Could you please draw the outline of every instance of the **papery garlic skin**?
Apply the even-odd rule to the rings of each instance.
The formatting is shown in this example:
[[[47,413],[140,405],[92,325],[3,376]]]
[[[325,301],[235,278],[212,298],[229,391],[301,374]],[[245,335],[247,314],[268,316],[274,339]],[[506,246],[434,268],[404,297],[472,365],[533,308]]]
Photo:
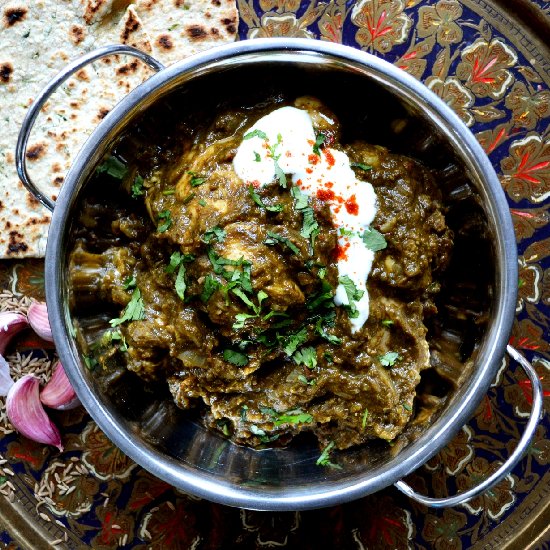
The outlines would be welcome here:
[[[6,409],[7,415],[12,425],[18,432],[32,440],[40,443],[52,445],[62,451],[63,447],[59,430],[50,420],[42,405],[39,395],[39,380],[33,374],[28,374],[19,379],[9,390],[6,400]]]
[[[0,312],[0,355],[4,355],[8,345],[12,338],[23,329],[29,326],[29,323],[26,316],[20,313],[14,312]]]
[[[59,410],[68,410],[76,407],[80,405],[80,401],[76,395],[73,389],[61,363],[58,361],[53,369],[52,376],[40,393],[40,399],[43,404],[51,408]]]
[[[13,380],[10,373],[10,369],[9,365],[5,359],[1,354],[0,357],[0,396],[6,396],[11,388],[14,384]]]
[[[33,302],[29,307],[27,315],[28,322],[37,335],[46,341],[53,342],[53,339],[47,311],[47,307],[45,302]]]

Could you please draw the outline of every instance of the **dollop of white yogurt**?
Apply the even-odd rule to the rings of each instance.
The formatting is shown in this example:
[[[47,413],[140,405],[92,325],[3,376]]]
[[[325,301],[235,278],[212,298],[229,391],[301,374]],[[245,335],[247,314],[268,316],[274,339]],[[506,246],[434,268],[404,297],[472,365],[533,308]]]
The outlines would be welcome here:
[[[340,280],[347,275],[364,295],[354,303],[358,316],[350,318],[353,333],[361,328],[369,316],[369,300],[366,284],[375,254],[363,242],[362,236],[374,219],[377,209],[376,195],[371,184],[357,179],[346,154],[330,147],[321,148],[314,152],[316,137],[311,118],[307,111],[293,107],[287,106],[275,110],[260,119],[246,131],[233,161],[234,171],[247,184],[259,188],[273,182],[281,171],[291,176],[293,184],[310,197],[315,196],[329,205],[334,225],[338,231],[337,266]],[[344,285],[340,282],[336,290],[334,299],[335,305],[349,305],[349,299]]]

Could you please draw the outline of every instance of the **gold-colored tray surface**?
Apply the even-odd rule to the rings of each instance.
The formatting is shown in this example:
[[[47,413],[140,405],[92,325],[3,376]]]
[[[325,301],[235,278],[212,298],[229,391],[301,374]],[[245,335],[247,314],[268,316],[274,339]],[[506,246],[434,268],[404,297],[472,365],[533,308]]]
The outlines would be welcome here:
[[[241,549],[273,547],[308,549],[333,548],[381,549],[422,548],[452,549],[469,548],[548,548],[550,539],[550,422],[545,415],[527,454],[510,475],[494,489],[460,507],[436,510],[417,505],[392,488],[351,503],[317,511],[273,513],[238,510],[187,496],[148,474],[114,447],[82,408],[58,414],[55,419],[63,433],[65,449],[62,453],[19,436],[11,430],[2,398],[0,414],[0,544],[7,548],[119,548]],[[420,79],[453,108],[476,135],[490,157],[508,197],[516,231],[520,266],[519,301],[511,340],[534,364],[544,386],[546,408],[550,402],[550,344],[548,340],[550,296],[550,54],[546,46],[550,32],[550,3],[543,1],[490,2],[483,0],[362,0],[358,1],[238,0],[241,39],[269,36],[297,36],[345,43],[383,57]],[[444,497],[476,483],[508,456],[521,435],[530,406],[530,385],[521,371],[505,363],[473,418],[446,448],[406,480],[421,493]],[[26,309],[31,298],[43,299],[43,264],[41,260],[0,262],[0,309]],[[11,365],[23,372],[47,373],[51,366],[52,350],[39,351],[40,343],[23,338],[9,357]]]

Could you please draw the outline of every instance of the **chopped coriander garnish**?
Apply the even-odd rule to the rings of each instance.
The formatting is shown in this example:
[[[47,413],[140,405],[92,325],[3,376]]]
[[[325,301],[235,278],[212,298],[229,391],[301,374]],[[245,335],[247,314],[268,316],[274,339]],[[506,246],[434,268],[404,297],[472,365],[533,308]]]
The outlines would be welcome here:
[[[320,134],[317,134],[315,143],[313,146],[313,153],[319,156],[320,156],[320,147],[325,144],[326,136],[322,133],[318,133]]]
[[[298,332],[277,337],[282,346],[285,352],[289,357],[293,355],[296,351],[298,347],[307,341],[308,337],[307,327],[302,327]]]
[[[254,158],[255,162],[259,162],[261,161],[261,157],[255,150],[254,153]]]
[[[365,410],[362,417],[362,429],[365,429],[367,420],[369,413],[368,409],[365,409]]]
[[[129,351],[128,350],[128,346],[125,339],[124,335],[117,329],[110,331],[110,336],[111,342],[115,341],[116,342],[120,342],[119,346],[119,350],[123,352]]]
[[[131,189],[131,194],[132,198],[136,198],[139,196],[143,195],[145,192],[143,185],[144,183],[144,179],[140,175],[136,175],[132,184]]]
[[[247,412],[249,408],[246,404],[241,407],[241,419],[242,421],[246,421]]]
[[[236,322],[232,324],[232,329],[236,330],[240,329],[245,327],[245,322],[249,319],[253,318],[257,318],[257,315],[255,314],[240,313],[235,315]]]
[[[334,446],[334,442],[332,440],[323,450],[316,462],[316,466],[317,465],[327,466],[333,468],[341,469],[340,465],[330,462],[329,458],[331,451]]]
[[[305,347],[293,354],[293,359],[297,365],[304,364],[308,368],[312,370],[316,368],[317,364],[317,357],[315,348],[311,347]]]
[[[190,184],[192,187],[197,187],[205,183],[207,178],[198,176],[192,171],[188,171],[187,173],[192,176],[191,177]]]
[[[216,226],[211,229],[206,231],[201,238],[202,241],[209,244],[213,241],[211,240],[216,240],[221,243],[225,240],[226,236],[226,232],[218,226]]]
[[[364,163],[353,162],[352,164],[351,162],[351,167],[356,167],[361,169],[365,171],[371,170],[372,168],[372,166],[364,164]]]
[[[334,358],[332,354],[330,352],[326,351],[325,351],[323,355],[323,356],[327,362],[327,363],[332,364],[334,363]]]
[[[354,235],[354,232],[343,227],[341,227],[339,231],[340,235],[343,236],[350,236],[350,237]]]
[[[278,163],[276,159],[274,159],[274,162],[275,174],[280,186],[284,188],[288,187],[287,186],[286,174],[285,173],[282,169]]]
[[[128,169],[124,163],[114,156],[110,156],[96,169],[97,173],[106,173],[110,176],[116,179],[122,180],[127,175]]]
[[[367,248],[374,252],[387,248],[387,243],[384,236],[374,228],[367,228],[363,234],[362,239],[364,243]]]
[[[117,319],[110,320],[110,324],[112,327],[117,326],[127,321],[134,321],[143,319],[145,315],[145,310],[143,301],[141,297],[141,293],[139,289],[135,288],[132,294],[130,301],[127,305],[121,317]]]
[[[183,205],[187,204],[194,198],[196,194],[195,192],[192,192],[188,195],[181,201]]]
[[[207,303],[210,298],[220,287],[221,283],[210,274],[205,277],[203,289],[201,293],[200,298],[203,303]]]
[[[277,241],[285,245],[295,254],[299,254],[300,250],[287,238],[282,236],[277,233],[267,230],[267,234],[269,238],[265,240],[265,244],[272,245]]]
[[[124,280],[123,285],[125,290],[129,290],[135,288],[137,283],[136,279],[134,275],[128,277],[128,278]]]
[[[355,306],[355,302],[360,300],[363,296],[365,291],[358,289],[355,284],[348,275],[344,275],[338,279],[339,283],[343,285],[348,299],[348,305],[344,306],[348,310],[348,314],[350,318],[355,318],[359,316],[359,312]]]
[[[179,23],[176,23],[172,25],[168,28],[168,31],[172,31],[176,29],[179,25]]]
[[[179,267],[178,273],[176,277],[175,284],[175,289],[178,296],[181,300],[184,300],[185,296],[186,285],[185,278],[185,265],[182,263]]]
[[[381,323],[382,325],[388,327],[392,326],[394,323],[394,321],[390,319],[385,319],[381,321]]]
[[[85,355],[81,356],[83,357],[84,363],[87,369],[91,371],[95,369],[95,368],[98,364],[98,360],[92,356]]]
[[[247,365],[249,361],[249,357],[242,353],[229,349],[225,349],[223,352],[223,358],[230,363],[236,366],[242,367]]]
[[[301,191],[298,186],[293,186],[290,191],[292,196],[295,200],[295,208],[298,210],[302,210],[308,207],[309,203],[309,199],[307,195]]]
[[[279,204],[273,206],[265,205],[261,198],[258,194],[254,189],[254,188],[251,184],[249,187],[249,193],[251,197],[257,205],[266,210],[272,212],[280,212],[283,210],[283,206]]]
[[[157,230],[160,234],[166,231],[171,227],[172,223],[171,214],[170,210],[164,210],[159,212],[157,218],[158,222],[164,221],[158,225]]]
[[[275,426],[279,426],[287,423],[291,424],[310,423],[313,421],[313,417],[309,414],[297,409],[280,414],[274,422]]]
[[[264,131],[257,129],[254,130],[248,133],[243,136],[243,140],[247,140],[252,138],[255,137],[259,137],[260,139],[267,140],[268,138]]]
[[[407,403],[403,403],[402,405],[405,410],[408,411],[412,411],[412,407],[408,404]]]
[[[312,386],[316,384],[316,379],[313,379],[309,380],[303,375],[298,375],[297,379],[304,384]]]
[[[301,423],[308,423],[312,422],[313,418],[310,414],[304,412],[300,409],[295,409],[280,413],[279,413],[272,408],[264,407],[260,407],[261,412],[270,416],[274,422],[275,426],[279,426],[286,423],[296,424]]]
[[[206,202],[204,199],[200,199],[198,202],[199,205],[203,207],[206,206],[207,203]]]
[[[381,356],[379,356],[379,360],[382,365],[383,366],[388,368],[394,366],[395,364],[400,358],[399,354],[396,352],[392,352],[390,351]]]

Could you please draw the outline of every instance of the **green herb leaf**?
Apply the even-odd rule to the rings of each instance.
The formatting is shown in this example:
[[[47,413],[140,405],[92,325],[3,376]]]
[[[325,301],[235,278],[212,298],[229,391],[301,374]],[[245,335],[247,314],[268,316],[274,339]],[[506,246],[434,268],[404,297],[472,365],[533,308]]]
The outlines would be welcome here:
[[[237,330],[245,327],[245,322],[249,319],[253,318],[257,318],[257,314],[238,313],[235,317],[236,321],[232,326],[233,330]]]
[[[382,365],[383,366],[389,368],[395,365],[396,361],[397,361],[401,358],[397,352],[392,352],[390,351],[381,356],[379,356],[379,360]]]
[[[251,184],[249,187],[249,193],[251,197],[257,205],[266,210],[272,212],[280,212],[283,210],[283,206],[279,204],[273,206],[265,205],[260,197]]]
[[[365,429],[367,420],[369,413],[368,409],[365,409],[365,410],[362,417],[362,429]]]
[[[275,174],[280,186],[284,188],[288,187],[287,186],[287,181],[285,172],[282,169],[278,163],[274,158],[274,162]]]
[[[197,187],[205,183],[207,178],[203,177],[197,176],[195,172],[191,171],[188,171],[187,174],[192,176],[190,181],[190,185],[193,187]]]
[[[220,282],[216,279],[210,274],[208,274],[205,279],[203,288],[201,293],[200,298],[203,303],[207,303],[210,298],[221,286]]]
[[[351,168],[352,167],[360,168],[362,170],[367,171],[372,169],[372,166],[364,164],[365,163],[352,162],[351,164]]]
[[[237,288],[232,288],[231,291],[237,296],[249,307],[257,314],[258,313],[257,309],[258,309],[256,305],[251,301],[241,289]]]
[[[334,446],[334,442],[332,440],[323,450],[316,462],[316,466],[317,465],[327,466],[333,468],[341,469],[340,465],[330,462],[330,454]]]
[[[213,241],[211,240],[216,240],[220,243],[224,241],[226,237],[226,233],[223,229],[218,226],[216,226],[211,229],[206,231],[201,238],[202,241],[209,244]]]
[[[306,305],[307,309],[312,310],[316,310],[320,308],[324,308],[326,309],[335,307],[333,301],[334,295],[334,291],[332,287],[328,281],[323,278],[321,282],[321,287],[320,291],[308,298]]]
[[[295,254],[299,254],[300,250],[288,239],[277,233],[268,230],[267,233],[268,237],[285,245]],[[274,244],[274,242],[266,239],[265,244]]]
[[[191,193],[182,199],[181,203],[184,205],[188,204],[196,195],[196,193],[195,192],[191,192]]]
[[[259,137],[260,139],[267,140],[268,138],[264,131],[257,129],[254,130],[248,133],[243,136],[243,140],[247,140],[252,138],[255,137]]]
[[[350,237],[354,235],[354,232],[343,227],[341,227],[339,231],[340,235],[343,236],[348,236]]]
[[[114,156],[110,156],[96,169],[97,173],[106,173],[110,176],[116,179],[122,180],[127,175],[128,169],[126,165],[120,160]]]
[[[308,206],[302,210],[303,216],[303,224],[302,229],[300,234],[305,238],[311,238],[312,247],[314,247],[315,239],[319,233],[320,230],[319,225],[315,218],[314,212],[312,208]]]
[[[95,367],[99,364],[97,359],[92,356],[84,355],[81,357],[83,357],[84,363],[87,369],[91,371],[95,369]]]
[[[281,336],[277,336],[278,341],[280,342],[286,354],[290,357],[295,353],[299,346],[306,342],[308,335],[307,327],[302,327],[298,332],[291,334]]]
[[[365,245],[369,249],[374,252],[387,248],[387,243],[384,236],[374,228],[367,228],[363,234],[362,239]]]
[[[287,423],[291,424],[310,423],[313,421],[313,417],[309,414],[297,409],[298,410],[289,411],[285,413],[280,414],[274,422],[275,426],[279,426]]]
[[[185,297],[186,284],[185,279],[185,265],[182,263],[179,267],[178,273],[176,277],[175,284],[175,289],[177,294],[179,298],[183,301]]]
[[[157,230],[160,234],[166,231],[171,227],[172,223],[171,214],[170,210],[164,210],[158,213],[157,218],[158,222],[163,222],[158,225]]]
[[[247,365],[249,361],[249,357],[242,353],[229,349],[225,349],[223,352],[223,358],[227,361],[236,366],[242,367]]]
[[[123,285],[125,290],[129,290],[135,288],[137,283],[136,279],[134,275],[127,277],[123,283]]]
[[[261,157],[258,153],[254,151],[254,158],[255,162],[259,162],[261,161]]]
[[[381,321],[381,323],[382,325],[388,327],[392,326],[394,323],[394,321],[390,319],[385,319]]]
[[[112,327],[117,326],[127,321],[135,321],[143,319],[145,316],[145,310],[143,301],[141,297],[141,293],[139,289],[135,288],[129,303],[127,305],[122,315],[119,319],[114,319],[110,320],[110,324]]]
[[[408,404],[407,403],[403,403],[402,405],[405,410],[410,412],[411,410],[412,412],[412,407]]]
[[[339,283],[343,285],[348,299],[348,305],[344,307],[348,310],[349,317],[352,318],[358,317],[359,313],[355,305],[355,302],[361,299],[366,291],[357,289],[355,284],[348,275],[344,275],[338,279]]]
[[[293,354],[293,359],[297,365],[304,364],[308,368],[312,370],[316,368],[317,364],[317,356],[315,348],[311,347],[305,347]]]
[[[131,189],[131,194],[132,198],[137,198],[137,197],[145,194],[144,185],[143,187],[144,181],[144,180],[140,175],[136,175],[132,184]]]
[[[205,207],[207,203],[206,202],[204,199],[200,199],[198,202],[200,206]]]
[[[314,145],[313,146],[313,153],[319,156],[320,156],[320,147],[325,144],[326,136],[322,133],[318,133],[316,137],[316,140]]]
[[[303,375],[298,375],[297,379],[304,384],[312,386],[316,384],[316,379],[313,379],[309,380]]]

